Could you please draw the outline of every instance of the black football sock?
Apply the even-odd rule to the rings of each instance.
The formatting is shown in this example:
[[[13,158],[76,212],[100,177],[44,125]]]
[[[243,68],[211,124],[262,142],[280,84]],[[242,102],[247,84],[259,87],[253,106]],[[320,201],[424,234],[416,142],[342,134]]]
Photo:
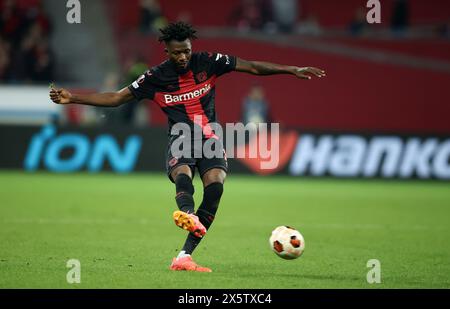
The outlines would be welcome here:
[[[194,234],[190,233],[189,233],[185,242],[184,247],[183,245],[182,252],[183,250],[185,254],[187,254],[191,255],[196,248],[200,242],[202,238],[196,237]]]
[[[223,193],[223,183],[213,183],[204,188],[203,200],[197,211],[196,215],[198,216],[200,221],[205,227],[208,230],[214,220],[219,204],[221,197]]]
[[[181,174],[176,177],[175,181],[176,189],[176,201],[179,209],[184,212],[189,213],[194,213],[194,198],[193,200],[194,188],[192,183],[192,179],[188,175],[184,174]]]
[[[207,230],[209,229],[215,217],[218,207],[223,191],[223,183],[214,183],[205,187],[204,191],[203,200],[196,214],[199,218],[200,222],[204,225]],[[182,250],[187,254],[192,254],[200,242],[202,238],[197,237],[191,233],[187,237],[187,238]]]

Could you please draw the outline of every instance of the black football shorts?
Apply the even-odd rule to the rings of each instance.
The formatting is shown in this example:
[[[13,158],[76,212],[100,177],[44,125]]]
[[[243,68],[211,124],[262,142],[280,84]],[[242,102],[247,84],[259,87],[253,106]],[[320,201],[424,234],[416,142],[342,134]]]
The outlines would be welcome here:
[[[173,154],[172,147],[177,140],[179,142],[175,145],[179,150],[183,150],[183,147],[180,147],[180,138],[185,138],[182,136],[173,136],[169,138],[166,159],[166,171],[169,178],[173,183],[174,181],[171,176],[172,171],[179,166],[184,165],[188,165],[191,169],[194,178],[195,172],[195,168],[197,168],[201,178],[208,171],[214,168],[218,168],[228,172],[228,164],[225,150],[221,141],[217,140],[207,142],[210,139],[205,139],[195,142],[191,140],[191,148],[188,156]],[[205,156],[203,149],[204,150],[205,143],[208,143],[206,147],[211,148],[216,155],[214,156]]]

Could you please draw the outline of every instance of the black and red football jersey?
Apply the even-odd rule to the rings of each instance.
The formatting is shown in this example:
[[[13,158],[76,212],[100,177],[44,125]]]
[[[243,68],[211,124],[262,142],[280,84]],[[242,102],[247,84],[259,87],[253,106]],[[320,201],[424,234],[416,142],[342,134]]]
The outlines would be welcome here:
[[[208,138],[214,135],[209,126],[210,123],[216,122],[215,101],[215,82],[218,77],[235,69],[236,63],[236,57],[215,53],[202,52],[192,54],[188,68],[180,72],[170,60],[164,62],[157,66],[150,69],[128,87],[137,100],[146,99],[154,100],[168,117],[169,127],[169,134],[173,125],[177,123],[187,123],[192,129],[196,125],[200,126],[204,136]]]

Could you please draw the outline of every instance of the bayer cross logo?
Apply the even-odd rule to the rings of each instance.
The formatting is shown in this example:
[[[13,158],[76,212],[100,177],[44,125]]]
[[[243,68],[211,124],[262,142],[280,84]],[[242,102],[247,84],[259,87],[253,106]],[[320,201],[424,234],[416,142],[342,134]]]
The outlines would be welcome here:
[[[199,81],[197,82],[202,82],[206,80],[207,80],[207,73],[204,71],[201,72],[196,74],[196,79]]]
[[[169,166],[171,167],[175,166],[178,162],[178,158],[176,157],[172,158],[169,162]]]

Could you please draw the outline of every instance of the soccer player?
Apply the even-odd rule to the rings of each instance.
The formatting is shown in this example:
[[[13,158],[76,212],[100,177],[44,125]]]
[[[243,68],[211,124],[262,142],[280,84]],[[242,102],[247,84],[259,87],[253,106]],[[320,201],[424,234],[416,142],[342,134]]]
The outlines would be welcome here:
[[[209,268],[200,266],[193,261],[191,255],[210,227],[215,217],[223,191],[223,187],[227,172],[227,161],[225,155],[209,158],[205,156],[200,157],[191,155],[177,156],[173,154],[171,144],[186,137],[180,134],[171,134],[171,128],[176,124],[184,123],[194,130],[195,125],[202,130],[201,145],[211,139],[217,139],[209,124],[216,121],[215,104],[215,82],[217,78],[226,73],[233,71],[243,72],[256,75],[290,74],[302,79],[311,79],[311,76],[324,77],[326,72],[318,68],[289,66],[257,61],[249,61],[225,54],[205,52],[193,53],[192,48],[192,40],[196,39],[196,32],[191,25],[181,22],[170,24],[161,30],[160,42],[164,42],[168,60],[150,69],[129,86],[119,91],[86,95],[71,94],[67,90],[51,88],[50,99],[57,104],[78,104],[115,107],[132,100],[150,99],[157,103],[168,117],[169,125],[169,138],[166,163],[167,175],[175,185],[176,195],[175,199],[179,210],[172,213],[175,224],[189,232],[183,247],[177,257],[173,258],[170,270],[185,270],[203,272],[212,272]],[[195,172],[196,167],[203,183],[203,200],[195,212],[193,195],[194,191],[192,180]],[[224,153],[222,143],[218,143],[219,151]]]

